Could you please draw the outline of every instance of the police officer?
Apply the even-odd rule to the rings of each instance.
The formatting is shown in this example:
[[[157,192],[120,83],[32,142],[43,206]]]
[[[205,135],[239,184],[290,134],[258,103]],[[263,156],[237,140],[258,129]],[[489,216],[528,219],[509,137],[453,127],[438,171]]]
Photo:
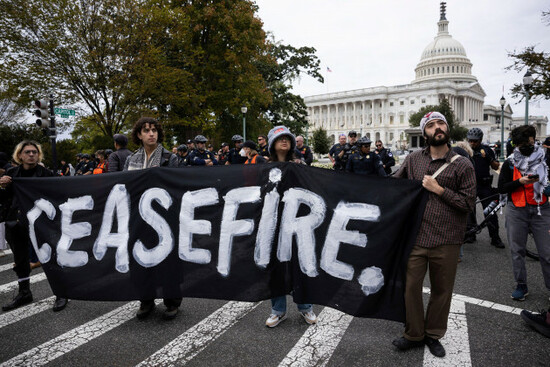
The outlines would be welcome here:
[[[357,135],[356,131],[352,130],[348,133],[348,143],[345,144],[343,151],[339,152],[337,160],[341,161],[340,162],[341,166],[345,168],[347,165],[347,163],[352,154],[359,150],[356,144],[357,142]]]
[[[258,142],[258,153],[267,159],[270,157],[269,151],[268,150],[267,137],[264,135],[259,135],[257,140]]]
[[[178,167],[184,167],[189,166],[189,158],[188,149],[186,144],[182,144],[177,147]]]
[[[329,153],[329,157],[333,165],[334,170],[343,170],[347,167],[341,165],[341,160],[339,159],[340,155],[340,153],[344,150],[346,143],[346,138],[345,134],[340,134],[339,137],[339,141],[338,143],[333,145],[330,150]]]
[[[473,128],[468,131],[467,136],[468,141],[473,151],[472,159],[474,163],[475,172],[477,184],[477,197],[481,199],[493,196],[498,193],[497,189],[492,187],[493,177],[490,172],[490,168],[497,171],[500,165],[496,159],[493,151],[489,146],[482,144],[483,132],[480,128]],[[499,235],[499,229],[498,218],[495,214],[488,223],[488,227],[492,245],[498,248],[505,248]],[[470,225],[476,225],[476,218],[475,213],[470,213],[471,217],[469,221]],[[495,199],[490,198],[481,202],[484,209]],[[472,238],[466,240],[470,242]]]
[[[386,176],[382,162],[379,156],[375,153],[370,151],[371,141],[368,137],[363,137],[356,141],[358,148],[350,157],[347,161],[346,168],[347,172],[352,172],[363,175],[378,175],[384,177]]]
[[[392,170],[391,167],[395,165],[395,160],[393,156],[393,154],[390,149],[385,148],[381,140],[377,140],[375,143],[376,148],[375,153],[378,154],[381,159],[384,169],[387,175],[391,174]]]
[[[305,161],[306,164],[310,166],[313,161],[313,156],[311,150],[309,146],[304,145],[304,139],[302,135],[296,137],[296,156],[304,161]]]
[[[193,166],[210,166],[217,165],[218,163],[213,153],[205,149],[206,144],[207,140],[203,135],[197,135],[194,140],[196,148],[189,155],[189,164]]]
[[[218,164],[221,165],[225,165],[228,159],[229,148],[229,144],[224,142],[223,142],[219,151],[218,152]]]
[[[244,138],[240,135],[237,134],[232,137],[232,142],[234,143],[234,147],[229,150],[227,162],[225,164],[243,164],[247,161],[246,155],[242,156],[240,152],[242,148],[243,139]]]

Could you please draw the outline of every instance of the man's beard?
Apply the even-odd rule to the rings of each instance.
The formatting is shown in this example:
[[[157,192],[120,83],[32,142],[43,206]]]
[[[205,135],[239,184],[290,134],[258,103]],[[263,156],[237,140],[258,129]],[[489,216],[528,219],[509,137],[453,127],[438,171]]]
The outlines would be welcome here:
[[[433,136],[427,136],[426,141],[427,145],[432,146],[439,146],[447,144],[449,142],[450,138],[448,133],[438,128],[434,133]],[[441,139],[436,138],[436,136],[441,133],[444,135],[444,138],[439,138]]]

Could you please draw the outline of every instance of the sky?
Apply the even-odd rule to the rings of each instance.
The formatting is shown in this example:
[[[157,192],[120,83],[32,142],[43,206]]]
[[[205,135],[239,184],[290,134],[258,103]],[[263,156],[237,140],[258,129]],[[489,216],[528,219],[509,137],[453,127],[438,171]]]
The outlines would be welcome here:
[[[308,76],[303,76],[293,84],[295,93],[306,96],[372,87],[408,84],[415,78],[414,70],[424,49],[436,36],[440,10],[440,0],[345,0],[337,1],[319,0],[255,0],[259,8],[258,15],[264,23],[264,30],[273,34],[275,40],[295,47],[308,46],[316,48],[325,80],[323,84]],[[472,70],[486,94],[485,104],[499,106],[499,100],[503,94],[516,116],[525,116],[525,102],[511,97],[510,90],[514,83],[521,83],[525,70],[518,72],[504,69],[513,63],[508,52],[520,51],[527,46],[536,45],[535,50],[550,52],[550,26],[542,22],[541,11],[550,11],[550,3],[546,0],[448,0],[446,17],[449,22],[449,34],[464,46],[467,55],[473,65]],[[550,100],[542,100],[529,105],[529,115],[546,116],[550,118]]]

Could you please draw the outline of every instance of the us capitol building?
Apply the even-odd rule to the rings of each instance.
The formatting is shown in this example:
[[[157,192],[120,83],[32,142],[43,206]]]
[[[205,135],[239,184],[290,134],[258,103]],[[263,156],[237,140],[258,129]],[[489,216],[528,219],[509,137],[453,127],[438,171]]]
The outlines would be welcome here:
[[[339,135],[354,130],[374,141],[380,139],[388,146],[398,149],[418,148],[420,133],[419,128],[410,128],[409,117],[426,105],[438,105],[443,98],[448,100],[455,114],[456,119],[464,128],[480,127],[484,132],[484,141],[495,142],[500,139],[500,128],[496,123],[500,120],[501,110],[500,106],[484,105],[485,92],[472,72],[472,63],[468,58],[463,46],[449,34],[445,3],[442,2],[437,36],[425,48],[415,69],[415,80],[408,84],[387,87],[383,86],[310,96],[304,98],[307,107],[310,132],[320,127],[324,128],[332,141],[336,142]],[[512,118],[512,109],[506,104],[504,111],[505,140],[508,136],[508,130],[523,123],[523,118]],[[530,123],[534,124],[538,132],[546,132],[547,118],[530,116]]]

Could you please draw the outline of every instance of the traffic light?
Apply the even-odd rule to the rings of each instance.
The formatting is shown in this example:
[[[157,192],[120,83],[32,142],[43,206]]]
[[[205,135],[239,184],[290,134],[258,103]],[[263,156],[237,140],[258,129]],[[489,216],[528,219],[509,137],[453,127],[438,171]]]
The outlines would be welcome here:
[[[36,119],[36,123],[39,127],[47,129],[51,127],[48,100],[35,100],[34,102],[35,104],[35,108],[34,113],[38,118]]]

